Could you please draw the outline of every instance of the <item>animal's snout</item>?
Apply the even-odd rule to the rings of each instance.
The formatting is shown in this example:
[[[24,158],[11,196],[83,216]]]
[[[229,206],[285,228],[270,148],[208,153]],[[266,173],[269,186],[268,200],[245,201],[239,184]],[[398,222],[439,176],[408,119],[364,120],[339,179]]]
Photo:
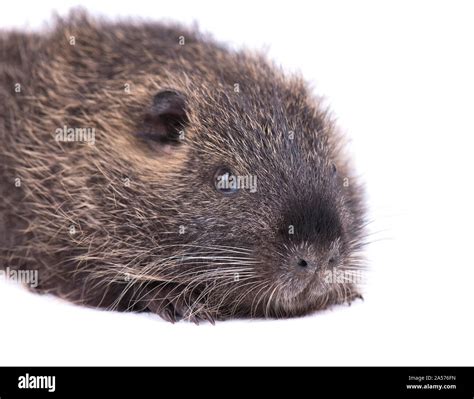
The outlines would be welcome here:
[[[329,270],[336,267],[338,255],[333,251],[327,251],[322,249],[318,249],[310,247],[298,248],[293,250],[289,257],[289,266],[298,271],[316,272],[324,270]]]

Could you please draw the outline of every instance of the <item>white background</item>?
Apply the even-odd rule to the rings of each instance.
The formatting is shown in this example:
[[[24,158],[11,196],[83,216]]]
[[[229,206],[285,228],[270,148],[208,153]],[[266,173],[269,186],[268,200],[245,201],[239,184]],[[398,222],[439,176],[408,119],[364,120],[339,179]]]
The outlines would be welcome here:
[[[359,171],[366,183],[371,211],[373,242],[368,251],[372,270],[365,291],[365,301],[300,319],[273,321],[234,321],[198,326],[186,323],[168,324],[151,315],[118,314],[81,308],[50,298],[33,295],[10,283],[0,282],[0,365],[377,365],[474,365],[474,318],[473,206],[474,62],[474,9],[468,2],[402,1],[234,1],[117,1],[101,3],[95,0],[82,2],[90,11],[112,16],[144,16],[156,19],[171,19],[190,23],[197,20],[201,28],[234,45],[255,48],[267,47],[272,58],[291,70],[298,70],[313,83],[317,93],[325,95],[345,131],[350,136]],[[1,7],[0,27],[40,27],[56,9],[62,14],[75,3],[70,1],[33,1],[29,3],[17,0]]]

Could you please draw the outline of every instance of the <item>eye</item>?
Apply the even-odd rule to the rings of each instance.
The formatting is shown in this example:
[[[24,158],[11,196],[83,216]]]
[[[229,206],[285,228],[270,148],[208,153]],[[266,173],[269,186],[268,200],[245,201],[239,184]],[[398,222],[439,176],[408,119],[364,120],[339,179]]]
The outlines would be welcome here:
[[[334,162],[333,164],[332,162],[331,167],[333,175],[335,175],[337,172],[337,168]]]
[[[238,189],[237,184],[237,179],[231,169],[227,167],[219,167],[214,175],[213,181],[215,189],[220,193],[224,195],[230,195],[236,193]]]

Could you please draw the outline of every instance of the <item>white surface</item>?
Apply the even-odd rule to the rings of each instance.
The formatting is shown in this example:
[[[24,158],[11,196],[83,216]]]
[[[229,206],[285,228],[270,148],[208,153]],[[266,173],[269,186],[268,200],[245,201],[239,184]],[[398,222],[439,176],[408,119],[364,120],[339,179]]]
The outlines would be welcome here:
[[[168,324],[150,315],[117,314],[80,308],[55,299],[35,296],[18,287],[0,281],[0,365],[165,365],[200,364],[253,365],[474,365],[474,311],[472,242],[473,236],[473,163],[472,159],[474,94],[473,9],[467,1],[385,2],[248,1],[230,2],[178,1],[143,2],[136,1],[84,2],[88,9],[110,15],[139,15],[190,22],[194,20],[221,40],[257,48],[269,45],[271,56],[284,66],[301,71],[314,85],[317,92],[326,95],[343,128],[353,140],[353,151],[368,189],[375,241],[368,250],[372,271],[365,293],[365,301],[301,319],[274,321],[239,321],[197,326],[183,323]],[[15,2],[0,12],[0,27],[38,26],[56,9],[62,12],[75,3],[69,1]]]

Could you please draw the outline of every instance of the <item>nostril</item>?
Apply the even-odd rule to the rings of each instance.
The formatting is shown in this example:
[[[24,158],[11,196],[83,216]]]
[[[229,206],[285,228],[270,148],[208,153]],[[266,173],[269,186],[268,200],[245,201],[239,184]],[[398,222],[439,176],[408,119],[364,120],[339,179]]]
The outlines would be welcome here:
[[[299,259],[298,264],[297,262],[298,266],[299,266],[304,268],[308,266],[308,262],[307,264],[306,260],[302,259]]]

